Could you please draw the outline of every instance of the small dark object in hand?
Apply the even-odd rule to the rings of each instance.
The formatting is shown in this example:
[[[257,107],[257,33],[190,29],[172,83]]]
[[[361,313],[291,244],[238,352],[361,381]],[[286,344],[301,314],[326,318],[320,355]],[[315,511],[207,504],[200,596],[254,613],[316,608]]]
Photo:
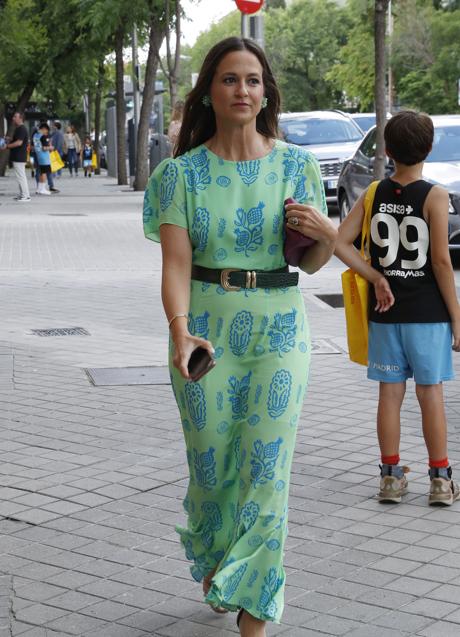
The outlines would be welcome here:
[[[216,365],[216,361],[214,360],[206,349],[200,346],[193,351],[189,360],[188,366],[188,370],[190,377],[193,382],[196,382],[200,379]]]
[[[287,223],[286,222],[285,229],[284,256],[287,263],[293,266],[299,266],[299,265],[306,250],[317,242],[315,240],[302,234],[292,226]],[[289,198],[284,201],[285,206],[296,202],[293,198]]]

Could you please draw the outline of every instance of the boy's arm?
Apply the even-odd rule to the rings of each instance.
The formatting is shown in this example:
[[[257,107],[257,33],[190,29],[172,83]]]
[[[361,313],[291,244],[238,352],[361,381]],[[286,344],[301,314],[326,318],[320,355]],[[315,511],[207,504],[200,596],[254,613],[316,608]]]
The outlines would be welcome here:
[[[365,191],[361,195],[354,205],[352,209],[340,226],[338,232],[338,239],[336,245],[335,254],[347,265],[362,276],[374,286],[377,303],[375,309],[380,312],[386,311],[393,305],[395,300],[388,282],[384,276],[370,265],[361,255],[354,245],[355,239],[360,235],[363,223],[365,211],[364,206]]]
[[[453,346],[454,351],[460,351],[460,308],[457,297],[453,270],[448,247],[448,208],[449,200],[447,191],[439,186],[433,186],[426,200],[426,213],[429,226],[431,258],[434,275],[443,299],[446,305],[452,322]]]

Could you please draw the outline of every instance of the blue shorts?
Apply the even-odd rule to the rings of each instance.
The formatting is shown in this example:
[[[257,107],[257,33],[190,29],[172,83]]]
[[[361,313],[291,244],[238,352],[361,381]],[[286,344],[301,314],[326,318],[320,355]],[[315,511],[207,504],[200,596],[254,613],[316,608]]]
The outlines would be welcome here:
[[[452,359],[452,335],[450,323],[402,323],[392,324],[378,323],[370,321],[369,326],[368,378],[382,382],[391,383],[403,382],[413,376],[416,383],[423,385],[433,385],[454,378]]]

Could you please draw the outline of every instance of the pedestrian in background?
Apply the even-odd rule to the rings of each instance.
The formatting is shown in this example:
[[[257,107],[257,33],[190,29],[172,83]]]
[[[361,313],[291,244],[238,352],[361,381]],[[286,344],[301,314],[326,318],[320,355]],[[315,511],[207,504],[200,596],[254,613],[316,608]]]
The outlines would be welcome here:
[[[81,152],[81,158],[82,166],[84,170],[84,177],[91,177],[93,169],[92,160],[93,152],[94,152],[91,138],[88,134],[84,140]]]
[[[75,176],[78,176],[78,164],[81,151],[81,142],[78,134],[74,126],[68,126],[64,135],[64,141],[63,150],[67,157],[67,162],[71,178],[73,176],[73,172],[75,172]]]
[[[406,380],[414,376],[417,397],[421,411],[423,433],[428,453],[430,485],[428,504],[450,505],[460,497],[459,485],[453,481],[447,450],[447,427],[443,395],[443,381],[454,379],[451,350],[460,351],[460,310],[448,245],[449,195],[443,188],[422,179],[424,161],[431,151],[434,134],[433,123],[427,115],[410,111],[402,111],[389,120],[384,131],[387,155],[395,162],[395,173],[378,184],[373,205],[370,230],[370,265],[362,258],[352,244],[361,232],[364,215],[364,192],[340,227],[336,253],[347,265],[367,279],[370,283],[368,377],[379,382],[379,401],[377,417],[377,430],[381,456],[380,501],[397,503],[408,490],[405,467],[400,465],[400,413],[406,389]]]
[[[184,109],[184,103],[181,99],[175,102],[175,103],[170,123],[168,129],[167,135],[173,149],[176,145],[180,130],[181,127]]]
[[[40,167],[39,163],[35,149],[35,145],[33,142],[35,134],[39,132],[39,128],[34,128],[32,132],[32,144],[30,148],[30,157],[34,167],[33,173],[35,177],[36,185],[36,194],[44,194],[39,192],[40,176]],[[52,172],[46,172],[46,180],[48,187],[49,192],[55,194],[61,192],[55,186]],[[51,144],[51,149],[54,149],[51,142],[51,138],[48,134],[50,146]]]
[[[174,158],[165,159],[154,171],[146,191],[144,217],[146,237],[161,242],[163,258],[162,298],[170,329],[170,368],[173,387],[182,420],[191,477],[185,503],[189,526],[178,529],[195,580],[202,581],[206,601],[218,612],[239,611],[237,620],[241,636],[264,637],[266,621],[279,622],[283,611],[285,578],[283,555],[287,526],[289,480],[297,426],[307,381],[310,356],[310,334],[297,273],[289,272],[283,255],[284,199],[295,196],[298,202],[288,207],[286,215],[290,224],[318,241],[305,256],[301,268],[312,274],[328,261],[334,249],[337,231],[329,220],[318,161],[306,150],[278,140],[279,91],[264,52],[252,40],[233,37],[216,44],[207,54],[195,86],[187,98]],[[193,382],[188,369],[191,356],[198,346],[216,359],[216,366],[198,382]]]
[[[53,126],[54,130],[51,136],[51,142],[54,149],[58,152],[62,160],[64,156],[64,136],[61,129],[62,127],[61,122],[58,121],[54,121]],[[62,174],[62,169],[59,169],[56,173],[56,177],[60,178]]]
[[[47,177],[51,172],[50,151],[52,147],[49,134],[50,130],[47,122],[40,122],[38,129],[33,136],[33,142],[36,160],[37,160],[36,175],[38,169],[38,185],[36,193],[40,195],[50,195],[51,193],[46,186]]]
[[[15,112],[13,116],[12,120],[16,127],[11,141],[7,140],[5,145],[0,146],[0,150],[10,150],[10,160],[12,161],[14,173],[18,184],[19,192],[15,199],[21,202],[27,202],[31,200],[30,195],[26,172],[28,137],[28,132],[24,122],[23,114],[19,112]]]

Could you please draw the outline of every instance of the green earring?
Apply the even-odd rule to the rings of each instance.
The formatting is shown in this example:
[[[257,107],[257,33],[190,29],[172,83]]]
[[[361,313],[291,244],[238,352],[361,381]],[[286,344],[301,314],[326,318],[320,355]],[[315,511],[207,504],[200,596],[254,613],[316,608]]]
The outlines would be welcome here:
[[[265,109],[268,104],[268,99],[265,95],[262,99],[261,103],[261,107]]]
[[[202,104],[206,107],[210,107],[212,103],[209,95],[204,95],[202,98]]]

